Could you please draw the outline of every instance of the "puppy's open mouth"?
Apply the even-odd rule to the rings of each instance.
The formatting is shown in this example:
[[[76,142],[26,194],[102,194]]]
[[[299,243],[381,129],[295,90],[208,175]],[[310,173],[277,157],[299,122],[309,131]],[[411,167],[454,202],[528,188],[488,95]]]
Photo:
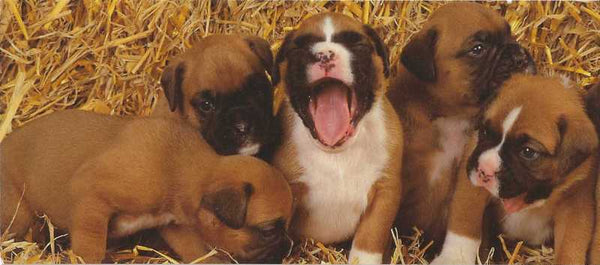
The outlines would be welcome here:
[[[315,82],[310,99],[308,109],[314,124],[313,137],[327,147],[334,147],[342,145],[345,141],[353,135],[355,131],[356,104],[356,97],[353,89],[348,86],[341,81],[333,78],[326,77]]]

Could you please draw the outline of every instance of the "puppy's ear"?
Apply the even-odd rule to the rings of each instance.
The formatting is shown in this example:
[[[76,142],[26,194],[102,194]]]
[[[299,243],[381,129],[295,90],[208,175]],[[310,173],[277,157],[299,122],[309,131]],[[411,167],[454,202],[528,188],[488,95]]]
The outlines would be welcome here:
[[[557,124],[560,137],[560,141],[557,156],[560,159],[559,164],[559,171],[565,175],[575,168],[591,155],[598,145],[598,136],[590,120],[584,116],[576,120],[575,119],[567,120],[564,115],[559,118]]]
[[[433,28],[415,35],[403,49],[400,58],[403,65],[413,74],[418,78],[424,81],[431,82],[435,81],[437,77],[436,75],[435,58],[435,48],[437,40],[437,30]]]
[[[183,94],[182,89],[183,77],[185,70],[184,63],[178,60],[175,60],[167,65],[162,74],[160,82],[169,105],[171,112],[173,112],[178,109],[182,110],[183,106]]]
[[[384,72],[384,76],[388,78],[390,70],[390,65],[387,46],[385,44],[374,29],[367,25],[363,26],[365,32],[367,35],[375,45],[375,49],[377,53],[381,58],[383,62]]]
[[[267,71],[272,76],[273,60],[273,55],[269,43],[265,40],[259,37],[253,36],[246,36],[245,39],[253,53],[257,55],[261,62],[263,66]]]
[[[295,33],[295,31],[290,31],[286,36],[277,53],[275,57],[275,64],[274,64],[271,77],[272,77],[272,82],[275,87],[279,82],[281,77],[280,75],[280,71],[279,67],[281,63],[285,60],[286,55],[290,47],[293,36]]]
[[[249,183],[244,183],[239,187],[229,187],[204,195],[201,202],[201,205],[214,213],[216,217],[226,225],[234,229],[238,229],[242,227],[245,222],[249,198],[253,192],[253,186]]]

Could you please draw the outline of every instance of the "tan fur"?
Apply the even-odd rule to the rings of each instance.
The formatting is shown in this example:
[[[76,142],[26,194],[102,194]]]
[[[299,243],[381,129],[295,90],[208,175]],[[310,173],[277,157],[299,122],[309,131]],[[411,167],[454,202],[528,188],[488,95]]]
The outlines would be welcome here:
[[[411,38],[416,39],[424,37],[431,28],[438,32],[435,54],[437,81],[428,83],[420,81],[401,64],[387,95],[402,121],[405,133],[405,151],[403,173],[403,194],[405,195],[396,222],[402,233],[412,233],[412,226],[425,230],[425,236],[435,242],[434,249],[440,247],[445,235],[448,202],[454,189],[460,156],[452,161],[450,166],[440,172],[436,182],[431,184],[429,179],[436,166],[435,156],[443,151],[441,133],[433,122],[442,117],[470,122],[481,108],[469,82],[473,79],[471,71],[463,60],[455,57],[458,52],[464,50],[466,41],[475,33],[483,30],[492,31],[504,29],[506,21],[496,13],[480,4],[464,3],[451,3],[437,10],[418,33]],[[463,132],[466,140],[472,129],[468,125]]]
[[[207,253],[211,246],[220,247],[243,259],[252,259],[249,249],[257,244],[250,236],[254,232],[245,228],[280,218],[289,220],[292,204],[291,192],[285,180],[278,171],[258,159],[244,156],[218,156],[193,128],[170,119],[156,118],[123,118],[73,110],[68,110],[42,117],[13,132],[0,144],[0,170],[2,207],[0,225],[3,233],[13,233],[22,238],[32,223],[35,214],[46,213],[56,227],[69,230],[73,251],[87,262],[98,263],[103,259],[110,221],[113,226],[140,216],[173,217],[158,227],[139,227],[138,229],[159,228],[162,236],[184,261],[189,262]],[[206,197],[226,189],[239,190],[248,182],[254,189],[248,200],[244,226],[240,229],[232,229],[219,220],[211,210],[200,204]],[[220,262],[212,258],[209,262]]]
[[[531,76],[517,75],[507,81],[494,101],[486,111],[485,116],[490,119],[496,128],[502,128],[502,123],[508,112],[522,105],[522,111],[507,137],[526,133],[543,144],[549,153],[567,159],[559,150],[557,144],[561,143],[561,148],[569,148],[573,146],[588,146],[591,150],[598,145],[597,135],[590,121],[585,115],[580,95],[576,91],[562,87],[559,79]],[[554,262],[558,264],[580,264],[589,263],[585,258],[592,238],[595,206],[593,193],[596,186],[595,164],[599,156],[594,152],[566,176],[555,175],[558,166],[548,162],[541,165],[557,185],[543,206],[529,210],[537,215],[550,215],[553,223],[554,244],[556,255]],[[448,231],[473,239],[481,238],[484,210],[489,201],[489,193],[482,188],[473,186],[469,179],[465,168],[460,168],[457,185],[450,209]],[[568,128],[562,139],[556,128],[557,122],[562,115],[566,120]],[[463,160],[467,160],[476,144],[477,136],[473,136]],[[499,204],[494,202],[500,218],[504,218],[504,214]]]
[[[231,92],[241,87],[246,77],[253,73],[267,70],[271,65],[264,65],[259,56],[252,51],[248,44],[248,40],[258,42],[258,37],[242,37],[235,35],[214,34],[199,41],[183,53],[170,60],[164,71],[163,76],[173,71],[181,64],[185,66],[182,85],[183,107],[175,112],[170,112],[168,102],[163,91],[159,92],[158,102],[153,112],[152,116],[169,116],[179,118],[189,122],[196,127],[201,127],[196,112],[189,101],[195,94],[205,89],[221,92]],[[270,60],[267,64],[273,64]]]
[[[399,176],[402,162],[403,138],[403,133],[400,121],[388,100],[384,95],[388,85],[387,80],[383,74],[383,60],[373,52],[372,59],[378,75],[376,82],[375,101],[380,103],[385,117],[381,122],[385,125],[386,136],[387,141],[385,145],[389,155],[389,159],[380,177],[372,186],[368,194],[368,205],[361,217],[354,235],[354,243],[353,247],[365,251],[378,254],[383,254],[389,244],[390,231],[401,197],[401,182]],[[297,180],[305,171],[299,163],[297,152],[298,147],[294,144],[291,133],[294,118],[296,114],[292,108],[288,98],[286,97],[278,114],[281,120],[283,132],[282,143],[275,155],[273,164],[282,171],[290,183],[294,194],[295,210],[294,216],[290,229],[296,237],[305,238],[310,236],[305,233],[305,223],[311,213],[303,207],[302,202],[305,195],[310,192],[306,186]],[[352,31],[363,32],[363,25],[344,15],[333,13],[328,13],[337,32],[346,31]],[[296,36],[308,33],[321,36],[320,25],[323,15],[307,18],[295,32]],[[279,83],[279,89],[285,90],[287,86],[285,77],[288,69],[288,61],[286,60],[279,64],[279,70],[282,77]],[[325,179],[329,176],[321,176]]]

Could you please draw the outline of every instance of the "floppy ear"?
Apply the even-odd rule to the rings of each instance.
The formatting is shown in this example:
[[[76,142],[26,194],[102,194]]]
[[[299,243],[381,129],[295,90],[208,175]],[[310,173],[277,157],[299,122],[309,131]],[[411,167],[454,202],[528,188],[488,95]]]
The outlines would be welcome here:
[[[598,136],[593,125],[587,117],[584,117],[578,120],[567,120],[564,115],[559,118],[557,124],[560,135],[560,141],[557,156],[561,159],[559,162],[559,172],[563,173],[567,173],[575,168],[591,155],[598,145]]]
[[[269,43],[265,40],[259,37],[253,36],[246,36],[245,39],[253,53],[255,53],[259,58],[263,66],[267,71],[272,76],[273,60],[273,55]]]
[[[431,82],[435,81],[437,77],[436,75],[435,60],[435,48],[437,40],[437,30],[432,28],[424,32],[421,32],[414,36],[403,49],[401,55],[401,62],[408,70],[418,78],[424,81]]]
[[[176,60],[171,63],[167,65],[162,74],[160,82],[167,100],[168,100],[169,107],[172,113],[178,108],[181,110],[183,107],[183,94],[182,89],[183,77],[185,70],[184,63],[179,61],[180,60]]]
[[[383,41],[379,36],[374,29],[367,25],[364,25],[363,27],[367,35],[375,45],[375,48],[377,53],[381,58],[383,62],[384,72],[384,76],[388,78],[390,70],[390,65],[388,53],[388,49],[384,42]]]
[[[244,225],[246,216],[249,198],[253,191],[253,186],[249,183],[245,183],[238,187],[229,187],[207,194],[202,197],[201,206],[213,212],[217,218],[223,222],[226,225],[234,229],[239,229]]]
[[[289,47],[293,38],[295,31],[290,31],[286,36],[276,55],[275,60],[275,64],[274,64],[271,77],[272,77],[272,82],[275,87],[279,82],[281,77],[280,78],[280,73],[279,66],[285,59],[285,57],[289,49]]]

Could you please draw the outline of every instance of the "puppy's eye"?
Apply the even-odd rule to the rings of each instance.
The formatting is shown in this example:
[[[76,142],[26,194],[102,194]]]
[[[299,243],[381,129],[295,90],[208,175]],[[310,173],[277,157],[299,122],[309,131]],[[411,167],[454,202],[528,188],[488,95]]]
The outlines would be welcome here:
[[[214,109],[214,103],[210,100],[202,100],[198,105],[198,109],[203,112],[212,112]]]
[[[484,52],[486,48],[483,44],[479,43],[479,44],[474,45],[468,52],[469,55],[473,57],[477,57],[481,56]]]
[[[269,227],[264,227],[259,229],[259,230],[261,237],[266,238],[272,238],[276,236],[278,232],[278,230],[276,226],[267,226]]]
[[[528,147],[523,147],[520,151],[519,156],[524,159],[528,161],[530,161],[534,160],[538,158],[540,154],[532,148]]]

